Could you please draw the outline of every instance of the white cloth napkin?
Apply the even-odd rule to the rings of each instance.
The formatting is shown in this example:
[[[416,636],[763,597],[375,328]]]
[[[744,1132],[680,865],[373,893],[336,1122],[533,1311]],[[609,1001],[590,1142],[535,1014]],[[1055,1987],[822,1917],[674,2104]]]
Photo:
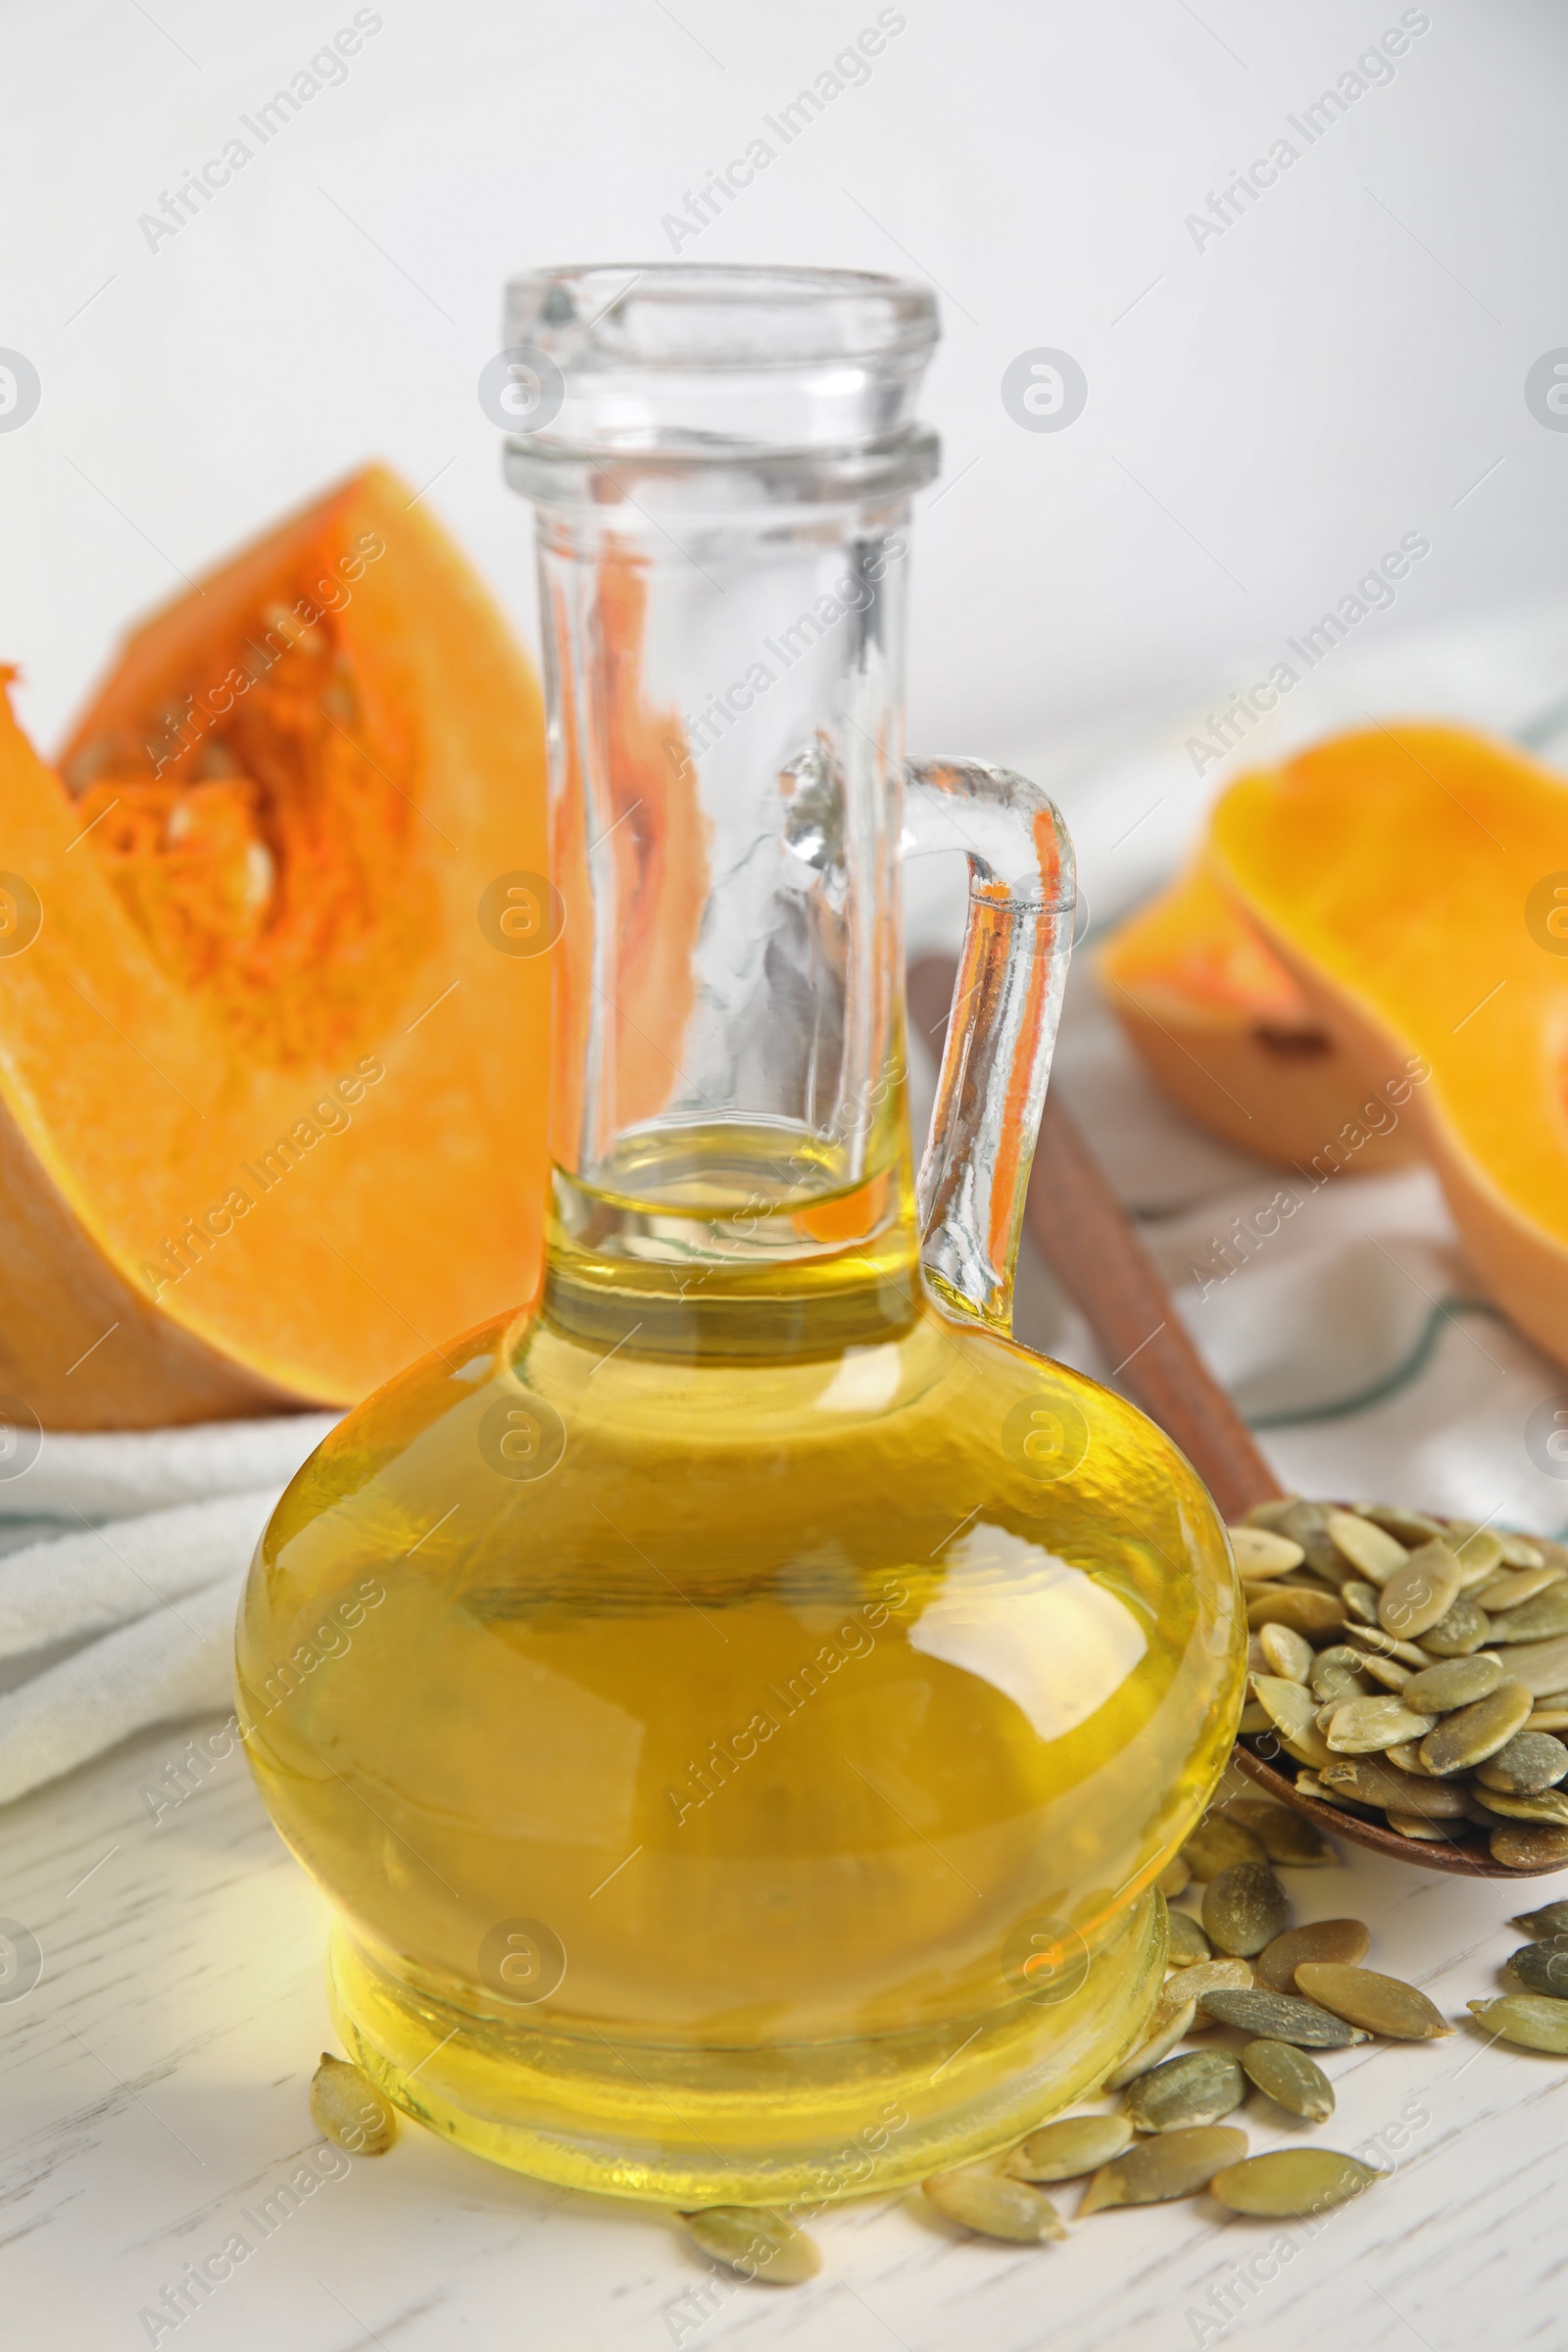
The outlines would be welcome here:
[[[46,1432],[38,1456],[23,1474],[0,1483],[0,1803],[57,1776],[149,1723],[229,1708],[232,1702],[234,1619],[239,1591],[258,1538],[287,1480],[332,1425],[332,1417],[315,1414],[139,1433],[89,1435]]]

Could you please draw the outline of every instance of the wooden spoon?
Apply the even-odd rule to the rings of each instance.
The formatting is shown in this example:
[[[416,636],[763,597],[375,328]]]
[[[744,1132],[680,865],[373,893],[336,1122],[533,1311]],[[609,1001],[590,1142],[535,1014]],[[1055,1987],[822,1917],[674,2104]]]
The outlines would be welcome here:
[[[1056,1279],[1089,1321],[1117,1377],[1194,1464],[1228,1524],[1238,1522],[1252,1505],[1284,1494],[1233,1403],[1191,1340],[1156,1270],[1058,1093],[1048,1096],[1023,1219]],[[1507,1879],[1555,1873],[1560,1863],[1520,1870],[1494,1861],[1485,1846],[1422,1841],[1297,1792],[1294,1781],[1239,1740],[1234,1761],[1269,1794],[1329,1833],[1421,1869]],[[956,980],[956,965],[945,956],[916,958],[908,967],[907,992],[911,1025],[938,1054]]]

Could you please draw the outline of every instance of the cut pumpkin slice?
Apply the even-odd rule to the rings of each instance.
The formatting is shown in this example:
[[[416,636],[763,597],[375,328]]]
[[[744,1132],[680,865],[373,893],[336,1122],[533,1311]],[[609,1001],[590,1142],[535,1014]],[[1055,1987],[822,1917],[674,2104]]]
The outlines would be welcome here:
[[[1568,787],[1513,751],[1455,728],[1410,723],[1331,741],[1274,770],[1242,777],[1218,803],[1209,842],[1215,872],[1300,985],[1314,1015],[1368,1067],[1403,1056],[1431,1069],[1409,1102],[1475,1267],[1516,1323],[1554,1357],[1568,1360]]]
[[[1406,1125],[1369,1130],[1368,1099],[1381,1081],[1322,1023],[1299,983],[1217,879],[1204,853],[1169,890],[1127,919],[1099,953],[1098,971],[1114,1012],[1156,1084],[1182,1110],[1226,1142],[1282,1165],[1305,1168],[1344,1142],[1348,1128],[1366,1138],[1352,1153],[1337,1149],[1338,1163],[1356,1172],[1382,1172],[1416,1157],[1419,1147]]]
[[[136,1427],[359,1398],[416,1354],[530,1294],[537,1278],[546,1140],[547,965],[535,885],[547,862],[542,713],[535,680],[483,586],[440,530],[389,472],[372,467],[288,521],[138,628],[66,747],[59,776],[35,756],[0,694],[0,1358],[1,1415],[58,1428]]]

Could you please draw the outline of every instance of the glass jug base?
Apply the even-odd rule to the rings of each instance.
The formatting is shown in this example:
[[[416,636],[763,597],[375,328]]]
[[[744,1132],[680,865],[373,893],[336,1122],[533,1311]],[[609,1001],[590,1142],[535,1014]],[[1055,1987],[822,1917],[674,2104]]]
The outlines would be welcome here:
[[[712,2203],[816,2203],[898,2188],[1005,2146],[1097,2086],[1141,2035],[1162,1982],[1166,1947],[1164,1905],[1152,1891],[1131,1906],[1113,1942],[1044,1993],[993,2013],[965,2034],[967,2020],[857,2041],[722,2049],[613,2040],[595,2032],[498,2027],[412,1986],[336,1926],[328,1957],[328,2003],[347,2053],[406,2114],[478,2156],[558,2184],[689,2209]]]

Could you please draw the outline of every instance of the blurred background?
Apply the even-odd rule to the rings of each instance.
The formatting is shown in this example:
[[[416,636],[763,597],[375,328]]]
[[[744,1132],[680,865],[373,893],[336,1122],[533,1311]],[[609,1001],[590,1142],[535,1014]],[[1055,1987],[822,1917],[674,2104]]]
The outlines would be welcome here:
[[[1177,756],[1154,794],[1116,756],[1164,731],[1178,755],[1207,710],[1257,676],[1409,532],[1431,542],[1389,604],[1367,612],[1321,680],[1355,711],[1357,665],[1435,624],[1530,605],[1557,586],[1568,499],[1568,439],[1525,378],[1567,335],[1568,150],[1561,136],[1568,13],[1550,1],[1123,0],[1094,9],[1010,0],[968,8],[808,0],[781,13],[701,0],[618,0],[281,3],[254,14],[210,0],[11,0],[1,158],[11,227],[0,338],[37,370],[37,414],[0,440],[0,656],[23,666],[22,716],[50,747],[119,631],[228,548],[374,453],[425,494],[531,634],[529,518],[500,482],[498,437],[475,396],[510,271],[563,260],[686,258],[853,265],[924,276],[942,290],[945,335],[928,397],[947,454],[917,538],[909,741],[1033,767],[1063,792],[1104,910],[1144,893],[1212,794],[1217,760]],[[1027,418],[1008,368],[1043,349],[1076,361],[1087,396],[1069,424]],[[760,136],[774,159],[705,220],[702,189]],[[815,114],[784,112],[824,77],[844,84]],[[1568,631],[1540,650],[1568,687]],[[177,192],[216,158],[210,201]],[[886,39],[869,61],[850,44],[879,23]]]

